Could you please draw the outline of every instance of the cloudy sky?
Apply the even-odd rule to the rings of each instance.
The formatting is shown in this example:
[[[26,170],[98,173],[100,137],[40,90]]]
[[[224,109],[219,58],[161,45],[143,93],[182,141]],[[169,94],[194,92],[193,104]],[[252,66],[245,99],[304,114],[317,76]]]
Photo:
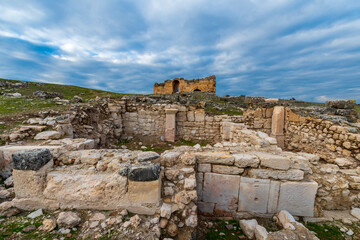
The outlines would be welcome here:
[[[312,101],[323,101],[335,98],[360,100],[360,0],[315,0],[311,1],[297,0],[226,0],[218,1],[206,0],[63,0],[59,1],[39,0],[0,0],[0,77],[14,79],[75,85],[118,92],[135,93],[153,93],[153,83],[177,77],[188,79],[199,78],[215,74],[217,78],[217,94],[242,95],[290,98]]]

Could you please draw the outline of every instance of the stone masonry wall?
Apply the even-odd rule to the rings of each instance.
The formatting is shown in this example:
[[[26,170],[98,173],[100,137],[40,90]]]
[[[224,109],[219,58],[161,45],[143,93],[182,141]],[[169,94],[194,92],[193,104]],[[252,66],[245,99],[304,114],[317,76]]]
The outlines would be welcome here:
[[[210,76],[202,79],[184,80],[183,78],[176,78],[172,80],[167,80],[163,83],[155,83],[154,86],[154,94],[171,94],[177,92],[190,92],[199,91],[203,92],[216,93],[216,77],[214,76]]]

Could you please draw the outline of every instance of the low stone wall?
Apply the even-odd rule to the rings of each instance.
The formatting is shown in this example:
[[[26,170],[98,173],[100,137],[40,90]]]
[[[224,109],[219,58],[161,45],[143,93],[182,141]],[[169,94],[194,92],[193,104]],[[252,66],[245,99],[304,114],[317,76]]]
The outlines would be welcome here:
[[[64,209],[87,209],[110,210],[126,209],[135,213],[153,215],[157,210],[159,206],[161,189],[160,164],[149,163],[149,159],[155,159],[160,156],[155,153],[132,153],[129,151],[84,150],[80,151],[72,151],[64,153],[59,157],[62,166],[54,167],[53,157],[45,160],[43,167],[34,169],[33,164],[34,159],[38,162],[41,157],[40,154],[44,151],[50,151],[47,149],[37,149],[29,152],[17,153],[13,155],[14,168],[13,172],[14,186],[16,198],[13,200],[14,206],[21,209],[30,210],[39,208],[48,209],[55,209],[59,208]],[[22,162],[22,165],[17,165],[16,161]],[[123,159],[126,164],[122,164]]]

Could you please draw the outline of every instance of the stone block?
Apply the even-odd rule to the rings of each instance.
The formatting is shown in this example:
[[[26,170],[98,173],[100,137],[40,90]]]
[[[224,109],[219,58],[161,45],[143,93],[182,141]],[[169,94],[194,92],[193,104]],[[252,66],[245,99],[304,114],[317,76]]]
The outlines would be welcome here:
[[[267,208],[267,212],[270,213],[276,213],[277,211],[278,202],[280,187],[280,182],[278,181],[272,181],[270,182],[269,195]]]
[[[270,180],[257,179],[249,178],[242,177],[240,183],[239,200],[238,211],[246,211],[263,213],[267,213],[268,198],[269,196]]]
[[[242,167],[240,168],[250,167],[257,168],[260,162],[256,155],[251,154],[247,154],[243,153],[245,154],[234,154],[233,157],[235,158],[234,162],[235,166]]]
[[[32,197],[33,198],[16,198],[12,200],[13,206],[22,210],[28,211],[40,209],[53,210],[59,209],[60,205],[58,201],[40,198],[36,198]]]
[[[304,172],[300,170],[294,169],[293,169],[286,171],[277,170],[265,169],[250,169],[249,172],[249,176],[251,177],[264,179],[268,179],[270,178],[278,180],[288,180],[299,181],[303,179],[304,177]]]
[[[222,174],[234,175],[238,175],[244,172],[244,170],[243,168],[239,168],[235,166],[231,166],[217,165],[212,165],[212,172]]]
[[[45,132],[41,132],[37,134],[34,138],[36,140],[43,140],[56,139],[60,139],[61,137],[61,133],[57,131],[43,131]]]
[[[13,168],[17,170],[32,170],[36,171],[38,170],[46,164],[53,158],[51,153],[49,149],[36,149],[28,151],[21,153],[14,153],[12,156]]]
[[[41,197],[45,184],[46,176],[46,172],[53,167],[53,161],[49,161],[47,164],[37,171],[29,170],[21,170],[13,169],[13,177],[15,196],[18,198],[26,198],[37,197],[37,198]]]
[[[69,207],[90,209],[92,208],[105,209],[115,209],[120,205],[124,203],[124,198],[127,191],[127,177],[121,176],[117,173],[104,172],[95,174],[92,172],[84,170],[75,170],[73,171],[55,171],[48,173],[46,187],[43,193],[45,198],[59,201],[62,207],[70,208]]]
[[[195,122],[195,118],[194,111],[188,111],[187,114],[187,121],[193,122],[194,120]]]
[[[259,157],[261,166],[275,169],[282,170],[287,170],[290,168],[290,164],[291,164],[290,158],[278,155],[276,155],[268,153],[259,152],[255,154]]]
[[[198,172],[211,172],[211,164],[198,164]]]
[[[145,165],[134,165],[130,166],[128,173],[129,180],[136,181],[144,182],[147,181],[153,181],[159,179],[161,167],[160,168],[160,164],[147,164]]]
[[[205,112],[202,110],[196,110],[195,113],[195,121],[198,122],[204,122],[205,120]]]
[[[138,203],[145,204],[149,203],[158,204],[160,200],[161,194],[161,182],[159,178],[158,180],[152,181],[142,182],[130,181],[129,179],[128,189],[129,201],[132,203]]]
[[[213,213],[214,211],[215,204],[213,203],[201,202],[196,203],[198,204],[199,211],[203,213]]]
[[[207,152],[203,153],[198,153],[196,154],[196,158],[199,163],[211,163],[215,164],[232,165],[234,162],[234,157],[230,155],[225,152]]]
[[[227,209],[229,210],[233,209],[237,205],[239,192],[240,176],[230,175],[224,175],[213,173],[205,173],[204,176],[203,200],[205,202],[216,203],[223,206],[227,206]]]
[[[315,196],[317,192],[318,184],[313,181],[311,182],[285,182],[281,183],[280,188],[280,193],[278,207],[278,211],[286,210],[292,214],[298,216],[308,216],[313,217],[314,208]]]
[[[275,106],[273,112],[272,119],[272,123],[271,132],[273,136],[279,135],[283,135],[284,125],[284,116],[285,118],[284,111],[284,107],[282,106]]]

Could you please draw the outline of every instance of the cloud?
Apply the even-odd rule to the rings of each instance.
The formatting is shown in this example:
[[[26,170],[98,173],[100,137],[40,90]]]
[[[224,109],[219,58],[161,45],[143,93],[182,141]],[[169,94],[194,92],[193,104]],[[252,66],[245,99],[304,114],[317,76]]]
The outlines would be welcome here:
[[[325,1],[280,0],[274,1],[240,0],[225,0],[220,2],[199,0],[174,0],[104,1],[96,0],[92,1],[78,0],[51,1],[39,0],[33,1],[15,0],[0,2],[0,56],[3,61],[0,65],[0,77],[77,85],[113,91],[136,93],[152,93],[152,84],[176,77],[183,77],[187,79],[198,78],[216,74],[218,82],[218,94],[246,95],[287,98],[293,97],[304,100],[319,101],[336,98],[356,99],[360,101],[359,91],[360,85],[360,38],[358,34],[360,30],[360,1],[350,0],[345,3],[333,0]]]

